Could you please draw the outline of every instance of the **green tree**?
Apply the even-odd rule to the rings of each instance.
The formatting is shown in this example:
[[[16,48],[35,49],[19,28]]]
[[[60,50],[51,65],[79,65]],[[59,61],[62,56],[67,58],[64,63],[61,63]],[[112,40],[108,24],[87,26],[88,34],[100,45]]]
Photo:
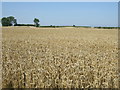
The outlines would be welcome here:
[[[75,25],[72,26],[75,27]]]
[[[2,26],[12,26],[17,24],[17,20],[12,16],[8,16],[10,17],[3,17],[1,20]]]
[[[39,19],[35,18],[34,17],[34,22],[36,27],[39,27],[39,21],[40,23]]]
[[[8,18],[4,17],[1,19],[2,26],[10,26],[10,20]]]
[[[12,16],[8,16],[10,17],[6,17],[10,20],[10,26],[15,26],[13,25],[17,24],[17,20]]]
[[[17,19],[14,19],[14,26],[18,25],[17,24]]]

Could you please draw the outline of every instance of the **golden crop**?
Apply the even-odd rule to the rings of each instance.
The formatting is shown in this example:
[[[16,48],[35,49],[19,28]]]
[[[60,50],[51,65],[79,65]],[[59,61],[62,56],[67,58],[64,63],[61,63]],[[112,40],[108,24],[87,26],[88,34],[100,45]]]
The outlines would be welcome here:
[[[3,67],[2,72],[2,87],[5,88],[11,87],[16,88],[118,88],[118,45],[117,30],[115,29],[109,29],[79,28],[44,28],[24,27],[3,27],[2,34],[3,39],[2,44],[2,59],[3,63],[2,64]]]

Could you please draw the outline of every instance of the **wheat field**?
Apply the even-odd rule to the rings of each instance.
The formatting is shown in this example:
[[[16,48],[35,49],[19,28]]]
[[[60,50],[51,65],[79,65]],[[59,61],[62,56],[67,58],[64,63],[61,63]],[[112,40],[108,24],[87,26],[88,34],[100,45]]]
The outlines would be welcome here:
[[[105,29],[83,28],[46,28],[24,27],[19,27],[15,26],[17,27],[3,27],[2,30],[2,87],[5,88],[11,88],[9,87],[16,88],[118,88],[118,37],[118,33],[117,29]]]

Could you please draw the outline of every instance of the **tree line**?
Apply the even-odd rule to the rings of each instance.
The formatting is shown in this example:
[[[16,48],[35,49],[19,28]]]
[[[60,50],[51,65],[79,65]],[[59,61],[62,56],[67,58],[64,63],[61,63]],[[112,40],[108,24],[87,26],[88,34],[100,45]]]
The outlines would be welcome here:
[[[40,26],[39,21],[40,23],[39,19],[35,18],[34,17],[33,23],[34,21],[34,25],[32,24],[17,24],[17,19],[15,17],[11,16],[7,17],[3,17],[1,20],[2,27],[3,26],[34,26],[39,27]]]
[[[39,19],[36,18],[34,18],[34,20],[33,20],[34,24],[19,24],[17,23],[17,19],[14,17],[13,16],[9,16],[9,17],[4,17],[1,19],[1,24],[2,24],[2,26],[36,26],[36,27],[39,27],[40,25],[39,23],[40,22]],[[120,29],[120,27],[94,27],[94,28],[99,28],[99,29]],[[53,27],[53,28],[56,28],[56,27],[69,27],[69,26],[52,26],[51,24],[50,26],[41,26],[41,27]],[[73,25],[72,27],[85,27],[85,28],[91,28],[90,26],[76,26],[76,25]],[[71,27],[71,26],[70,27]]]

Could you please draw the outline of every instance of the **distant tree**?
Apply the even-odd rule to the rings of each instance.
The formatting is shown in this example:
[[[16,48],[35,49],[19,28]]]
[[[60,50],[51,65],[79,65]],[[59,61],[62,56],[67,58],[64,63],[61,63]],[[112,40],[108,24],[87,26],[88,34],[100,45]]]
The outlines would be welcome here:
[[[8,16],[10,17],[6,17],[8,18],[10,22],[10,26],[13,26],[14,24],[14,17],[12,16]]]
[[[17,20],[12,16],[8,16],[10,17],[3,17],[1,20],[2,26],[13,26],[17,24]]]
[[[8,18],[4,17],[1,19],[2,26],[10,26],[10,20]]]
[[[36,27],[39,27],[39,21],[40,23],[39,19],[35,18],[34,21]]]
[[[17,19],[14,19],[14,26],[18,25],[17,24]]]
[[[75,25],[72,26],[75,27]]]

